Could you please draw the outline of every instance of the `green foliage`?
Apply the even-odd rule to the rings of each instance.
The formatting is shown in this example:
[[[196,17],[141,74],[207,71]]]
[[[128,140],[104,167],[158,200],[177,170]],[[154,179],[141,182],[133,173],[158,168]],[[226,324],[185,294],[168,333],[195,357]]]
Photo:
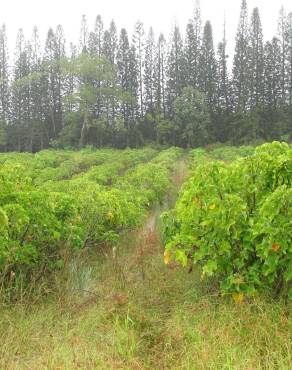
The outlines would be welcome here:
[[[275,142],[258,147],[253,155],[235,161],[229,165],[219,161],[204,160],[205,153],[198,149],[197,154],[204,161],[194,171],[192,176],[185,185],[174,210],[164,215],[166,249],[178,260],[185,263],[187,257],[202,267],[202,277],[215,277],[219,280],[221,291],[225,293],[253,295],[258,291],[271,290],[278,294],[281,290],[287,295],[292,278],[292,151],[286,143]]]
[[[81,249],[116,242],[121,232],[136,227],[142,220],[148,207],[153,203],[161,200],[169,184],[170,173],[176,160],[181,154],[181,150],[174,148],[157,153],[155,149],[129,150],[120,151],[108,149],[96,151],[89,148],[78,152],[68,151],[46,151],[33,155],[3,154],[0,158],[1,166],[0,175],[0,282],[3,287],[17,294],[17,282],[20,278],[22,290],[43,276],[63,267],[70,256]],[[16,277],[11,281],[11,275]]]
[[[210,124],[210,116],[205,96],[201,93],[191,87],[187,87],[183,89],[182,95],[175,100],[173,105],[174,113],[174,119],[179,125],[179,135],[180,135],[178,144],[182,146],[192,147],[205,145],[208,140],[208,127]]]
[[[216,159],[229,162],[239,158],[246,157],[253,154],[254,152],[254,148],[250,146],[241,146],[237,147],[233,146],[225,146],[213,147],[211,146],[208,150],[208,154],[213,158],[211,159]]]
[[[8,225],[8,218],[6,214],[2,208],[0,208],[0,229],[5,229]]]

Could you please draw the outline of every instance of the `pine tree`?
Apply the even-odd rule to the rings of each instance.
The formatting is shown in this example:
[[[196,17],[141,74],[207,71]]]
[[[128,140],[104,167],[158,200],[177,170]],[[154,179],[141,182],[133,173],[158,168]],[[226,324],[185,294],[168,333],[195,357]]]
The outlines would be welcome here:
[[[118,45],[117,34],[116,26],[113,20],[112,22],[111,20],[110,29],[105,31],[104,33],[103,44],[103,53],[112,64],[116,64],[117,50]]]
[[[103,22],[102,19],[100,15],[99,14],[96,18],[93,32],[90,32],[88,42],[89,53],[93,56],[96,56],[101,57],[103,48],[104,30]]]
[[[20,124],[18,125],[23,125],[28,123],[30,119],[30,87],[27,79],[24,79],[31,73],[30,66],[30,50],[25,40],[23,30],[21,29],[18,31],[15,52],[14,77],[13,84],[13,111],[14,113],[13,118],[14,122]]]
[[[103,50],[104,32],[104,28],[102,19],[100,15],[99,14],[96,18],[94,27],[94,31],[89,34],[88,47],[89,52],[91,56],[101,58],[102,56]],[[97,79],[96,83],[97,91],[98,91],[96,105],[95,110],[96,118],[100,118],[102,114],[102,95],[101,91],[102,87],[102,83],[101,80]]]
[[[140,73],[139,62],[137,59],[137,53],[136,49],[133,44],[130,49],[129,60],[129,87],[126,91],[130,92],[130,116],[131,130],[131,134],[133,134],[133,130],[140,113],[141,113],[141,107],[138,103],[141,91],[140,78]],[[141,105],[141,99],[140,102]]]
[[[196,89],[199,85],[199,72],[200,52],[201,43],[202,23],[201,16],[200,1],[196,0],[196,4],[194,12],[194,43],[193,47],[194,63],[194,72],[195,77],[194,79]]]
[[[201,91],[205,94],[210,111],[215,111],[216,107],[216,99],[217,91],[216,93],[217,81],[217,63],[214,50],[213,39],[212,27],[210,21],[207,21],[205,25],[203,35],[201,52],[200,61],[199,82]]]
[[[178,97],[181,93],[184,83],[184,62],[183,43],[180,31],[178,26],[176,25],[173,30],[168,54],[167,63],[167,104],[168,112],[171,112],[174,99]]]
[[[10,102],[9,83],[8,57],[8,50],[6,32],[6,28],[4,23],[0,29],[0,122],[5,125],[6,125],[9,119]]]
[[[270,43],[270,41],[266,42],[264,49],[264,55],[265,53],[264,61],[265,59],[264,68],[264,82],[265,84],[264,89],[265,93],[264,96],[265,106],[268,108],[273,108],[273,110],[276,110],[282,97],[281,82],[282,65],[281,60],[281,43],[278,38],[274,37]]]
[[[120,34],[119,45],[117,58],[118,76],[118,81],[119,85],[123,92],[121,99],[120,109],[120,113],[123,119],[124,124],[126,131],[126,146],[130,145],[131,135],[132,135],[133,121],[136,117],[137,108],[138,86],[138,76],[136,55],[136,51],[134,47],[130,47],[127,31],[123,28]]]
[[[80,33],[79,46],[79,51],[82,52],[88,52],[89,46],[88,47],[89,37],[89,33],[88,29],[87,20],[85,15],[83,15],[81,21]]]
[[[43,94],[41,86],[42,74],[42,59],[40,41],[39,32],[36,26],[33,29],[31,41],[32,54],[31,73],[32,77],[31,82],[31,98],[32,112],[33,120],[41,121],[42,96]]]
[[[197,77],[197,75],[195,69],[195,59],[196,57],[194,48],[195,42],[195,37],[194,26],[192,21],[188,21],[190,22],[187,25],[186,31],[185,46],[185,63],[184,78],[186,85],[193,86],[191,87],[196,87]]]
[[[194,18],[189,21],[187,25],[186,31],[185,48],[185,68],[184,75],[185,84],[189,85],[197,89],[199,85],[199,77],[200,55],[201,33],[201,18],[199,1],[197,1],[194,14]]]
[[[50,138],[56,139],[63,126],[62,115],[62,88],[63,81],[60,68],[60,61],[64,58],[65,42],[62,29],[59,25],[57,28],[56,34],[52,29],[49,29],[46,42],[45,49],[44,62],[46,78],[46,82],[44,87],[46,90],[46,108],[45,117],[48,128]]]
[[[31,136],[34,137],[34,143],[31,143],[32,151],[42,149],[46,147],[49,142],[49,138],[44,125],[44,116],[43,114],[44,110],[45,98],[43,86],[44,84],[44,75],[43,71],[41,50],[39,34],[37,27],[34,27],[31,40],[31,51],[32,49],[30,80],[31,90],[30,95],[31,103],[30,101],[31,109],[31,124],[33,132]]]
[[[150,113],[153,117],[155,109],[155,96],[154,92],[155,76],[155,44],[154,33],[151,27],[148,34],[147,42],[146,40],[145,57],[144,79],[145,93],[145,105],[146,113]]]
[[[109,30],[104,31],[103,46],[103,54],[109,61],[113,66],[116,64],[118,43],[117,38],[117,34],[116,25],[112,19]],[[113,126],[116,120],[117,114],[118,103],[117,94],[117,77],[115,72],[112,81],[106,86],[111,93],[107,100],[106,107],[106,113],[108,125]]]
[[[288,44],[287,63],[288,85],[289,93],[289,106],[292,107],[292,13],[291,11],[288,15],[287,20],[288,24],[287,29],[287,40]]]
[[[154,96],[155,103],[156,105],[155,110],[158,116],[162,116],[165,120],[166,114],[166,42],[163,34],[160,34],[157,45],[156,51],[155,66],[154,65],[155,70],[154,91],[155,89]]]
[[[248,18],[247,5],[246,0],[242,0],[240,15],[240,19],[237,32],[236,39],[235,53],[234,57],[233,68],[233,92],[235,105],[236,109],[241,107],[245,110],[247,107],[249,91],[249,72],[248,68],[249,62],[248,58],[249,56],[249,39]]]
[[[55,61],[56,65],[56,102],[57,108],[56,106],[58,116],[57,118],[59,126],[60,126],[60,131],[63,127],[63,113],[62,108],[63,110],[62,103],[63,90],[64,80],[61,71],[61,67],[60,65],[62,61],[65,57],[66,56],[65,49],[66,45],[64,33],[63,29],[61,25],[58,25],[55,33],[56,41]]]
[[[144,49],[144,42],[145,44],[144,35],[144,30],[143,23],[139,21],[135,24],[135,28],[133,36],[133,43],[136,53],[136,58],[138,65],[138,74],[139,96],[139,109],[141,117],[143,117],[144,113],[143,84],[143,71]]]
[[[258,8],[255,8],[253,11],[250,24],[250,37],[249,60],[249,74],[250,96],[250,100],[249,104],[250,108],[257,107],[262,104],[263,100],[264,90],[264,59],[263,42],[263,38],[261,22]]]
[[[71,98],[76,90],[77,89],[77,85],[78,83],[77,78],[74,72],[75,68],[76,68],[75,64],[78,54],[77,46],[70,42],[69,47],[69,54],[66,60],[70,62],[69,63],[66,69],[62,68],[61,70],[64,77],[63,87],[64,93],[64,97],[63,102],[65,114],[70,115],[70,113],[74,112],[76,108],[74,101]]]
[[[285,105],[287,101],[288,86],[287,75],[287,63],[288,51],[287,28],[287,18],[284,7],[282,6],[280,10],[278,22],[278,33],[279,39],[281,43],[281,51],[280,55],[281,57],[281,79],[280,77],[281,83],[281,105]]]
[[[218,45],[217,56],[218,54],[218,81],[217,92],[218,96],[217,98],[218,108],[220,112],[225,112],[226,115],[229,112],[231,107],[230,96],[230,85],[229,81],[227,64],[228,56],[226,51],[227,43],[226,38],[225,23],[224,21],[224,26],[223,39]]]
[[[29,141],[29,136],[30,112],[30,88],[29,77],[31,70],[31,50],[30,45],[25,42],[23,31],[21,28],[18,32],[17,37],[15,51],[15,60],[13,81],[12,88],[12,121],[14,126],[15,124],[17,139],[17,147],[18,151],[29,150],[27,142]]]
[[[281,80],[282,67],[281,58],[281,43],[278,38],[274,37],[271,41],[266,42],[264,48],[265,61],[264,68],[264,97],[265,109],[262,121],[261,134],[264,139],[268,140],[276,137],[275,135],[277,130],[275,124],[278,120],[278,108],[281,104],[282,97]]]

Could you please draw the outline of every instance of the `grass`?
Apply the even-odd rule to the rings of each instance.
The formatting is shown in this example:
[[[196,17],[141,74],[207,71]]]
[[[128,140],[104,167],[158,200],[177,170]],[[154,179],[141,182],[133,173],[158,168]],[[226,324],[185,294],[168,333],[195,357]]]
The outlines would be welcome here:
[[[143,228],[123,237],[114,254],[110,248],[99,254],[84,256],[69,266],[66,276],[57,276],[59,289],[44,302],[28,306],[22,305],[0,309],[0,369],[55,369],[195,369],[245,369],[290,369],[292,364],[291,343],[291,308],[283,303],[263,298],[237,305],[229,299],[218,296],[210,284],[201,282],[199,272],[189,273],[175,264],[166,267],[163,263],[163,247],[160,242],[159,227],[159,215],[162,207],[157,206],[145,221]],[[183,166],[176,174],[175,183],[182,183]]]

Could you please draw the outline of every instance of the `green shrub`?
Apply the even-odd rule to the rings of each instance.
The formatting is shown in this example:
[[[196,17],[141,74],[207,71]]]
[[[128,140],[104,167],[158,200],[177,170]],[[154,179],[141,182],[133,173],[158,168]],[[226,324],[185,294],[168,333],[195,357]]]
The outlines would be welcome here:
[[[159,153],[152,149],[147,148],[139,150],[109,150],[72,152],[52,151],[41,152],[34,156],[26,156],[18,162],[13,163],[6,154],[6,160],[1,162],[0,175],[0,288],[8,289],[17,296],[18,280],[22,280],[20,289],[23,290],[43,276],[47,276],[56,269],[61,269],[71,255],[82,248],[95,247],[105,243],[115,243],[121,232],[135,227],[140,224],[149,206],[162,199],[169,184],[170,174],[176,160],[181,154],[181,150],[173,148]],[[48,168],[44,167],[43,158],[48,159]],[[99,161],[103,162],[96,166]]]
[[[287,144],[275,142],[257,148],[253,155],[238,160],[228,165],[222,162],[206,162],[198,166],[184,188],[174,210],[164,215],[164,234],[166,241],[166,252],[167,260],[171,256],[186,265],[189,259],[202,267],[202,278],[217,277],[222,293],[238,294],[252,296],[258,291],[287,292],[291,285],[292,273],[292,151]]]

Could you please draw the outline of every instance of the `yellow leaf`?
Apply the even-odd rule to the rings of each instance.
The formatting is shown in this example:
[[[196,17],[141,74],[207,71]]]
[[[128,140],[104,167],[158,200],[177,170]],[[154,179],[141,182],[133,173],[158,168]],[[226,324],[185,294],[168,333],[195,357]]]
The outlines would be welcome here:
[[[113,218],[114,217],[112,212],[110,210],[107,214],[107,216],[108,220],[112,220]]]
[[[216,208],[216,204],[212,204],[209,208],[212,210]]]
[[[278,243],[274,243],[272,246],[272,250],[275,252],[276,252],[280,249],[280,245]]]
[[[169,264],[170,260],[170,251],[166,250],[165,249],[164,256],[164,264],[167,265]]]
[[[233,299],[236,303],[241,304],[244,300],[244,293],[242,292],[238,293],[235,293],[232,295]]]

